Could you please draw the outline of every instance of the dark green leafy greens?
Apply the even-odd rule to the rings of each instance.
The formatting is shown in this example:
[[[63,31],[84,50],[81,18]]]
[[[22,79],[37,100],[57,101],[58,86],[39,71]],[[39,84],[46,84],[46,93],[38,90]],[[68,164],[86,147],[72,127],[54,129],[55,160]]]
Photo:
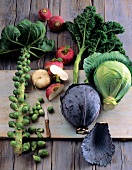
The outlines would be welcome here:
[[[74,22],[67,21],[66,23],[66,27],[76,42],[78,46],[79,52],[76,58],[73,71],[73,83],[77,83],[78,79],[78,76],[79,64],[84,53],[85,52],[87,52],[87,57],[95,52],[99,52],[101,53],[113,51],[118,51],[124,54],[125,54],[125,52],[123,48],[123,44],[122,43],[116,35],[116,34],[120,34],[124,32],[124,28],[119,23],[115,22],[110,22],[112,21],[105,22],[102,17],[98,14],[96,14],[96,10],[94,6],[87,6],[81,14],[77,16],[74,20]]]
[[[32,23],[32,22],[26,19],[21,21],[16,26],[10,25],[9,25],[2,30],[0,42],[0,54],[5,54],[10,52],[19,51],[23,48],[25,47],[28,51],[28,52],[36,57],[41,57],[45,52],[49,52],[53,50],[54,48],[54,41],[52,40],[48,40],[45,35],[46,31],[44,24],[42,22],[38,21],[36,23]]]

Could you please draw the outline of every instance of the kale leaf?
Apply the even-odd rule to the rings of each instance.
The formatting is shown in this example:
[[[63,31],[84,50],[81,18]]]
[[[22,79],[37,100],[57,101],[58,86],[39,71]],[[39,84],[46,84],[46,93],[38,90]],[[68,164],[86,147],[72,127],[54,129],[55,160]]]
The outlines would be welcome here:
[[[106,22],[104,20],[99,14],[96,14],[96,10],[94,6],[87,6],[82,13],[77,16],[74,20],[74,22],[68,21],[66,21],[66,27],[67,29],[71,34],[73,38],[76,42],[78,46],[79,52],[76,58],[73,71],[73,83],[77,83],[78,79],[78,76],[79,64],[84,53],[84,51],[87,52],[87,57],[95,52],[99,52],[101,53],[113,51],[118,51],[124,54],[125,54],[125,50],[123,49],[123,45],[122,43],[116,35],[118,34],[122,34],[124,32],[124,28],[119,23],[110,21]]]

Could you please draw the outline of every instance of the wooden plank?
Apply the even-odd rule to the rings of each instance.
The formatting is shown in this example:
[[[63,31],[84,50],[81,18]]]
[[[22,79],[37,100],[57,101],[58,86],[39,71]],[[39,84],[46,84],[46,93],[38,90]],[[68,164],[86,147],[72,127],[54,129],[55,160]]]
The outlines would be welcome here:
[[[132,30],[131,32],[132,24],[132,4],[130,0],[120,0],[122,1],[108,0],[110,1],[105,1],[105,20],[108,21],[115,21],[120,23],[125,29],[125,33],[124,33],[120,35],[119,36],[120,39],[123,43],[125,51],[126,49],[126,54],[132,59]]]
[[[58,141],[54,141],[53,146],[52,161],[52,169],[57,170],[62,170],[60,169],[67,170],[73,170],[75,169],[74,164],[74,160],[75,152],[74,154],[75,147],[74,149],[75,144],[74,146],[75,143],[70,141],[62,141],[62,140],[60,141],[56,140]]]
[[[92,129],[96,122],[107,122],[109,125],[110,132],[112,137],[115,138],[128,138],[126,139],[132,138],[132,128],[131,124],[132,124],[131,104],[132,92],[132,87],[113,111],[105,111],[102,109],[100,114],[96,121],[92,123],[89,127],[89,130]],[[70,123],[66,121],[61,113],[60,108],[60,101],[59,96],[53,100],[52,101],[48,101],[45,96],[45,90],[33,90],[29,95],[28,100],[27,100],[31,106],[35,105],[35,104],[37,100],[38,96],[43,97],[47,105],[48,106],[52,105],[55,109],[55,113],[49,115],[50,123],[51,134],[52,138],[83,138],[84,136],[75,133],[76,129]],[[9,106],[10,105],[10,101],[8,100],[8,96],[13,94],[12,93],[14,88],[12,78],[15,72],[15,70],[11,71],[0,71],[0,81],[2,82],[0,85],[0,90],[1,88],[0,95],[1,93],[0,100],[0,130],[1,128],[0,135],[2,137],[6,137],[7,130],[11,130],[8,126],[8,122],[10,119],[8,118],[8,114],[12,111]],[[65,91],[70,84],[72,84],[72,71],[68,71],[67,69],[68,76],[69,74],[69,79],[65,84]],[[44,122],[44,117],[42,117],[36,124],[37,127],[43,127],[43,129],[45,125]],[[80,82],[83,82],[85,78],[84,71],[80,71]],[[45,138],[45,133],[44,136]]]
[[[9,170],[13,169],[14,165],[14,158],[13,149],[10,145],[9,140],[5,141],[0,140],[0,170]]]
[[[82,153],[81,147],[82,141],[77,141],[75,144],[75,148],[74,152],[75,156],[75,169],[78,170],[96,170],[95,167],[96,166],[89,163],[83,158]]]

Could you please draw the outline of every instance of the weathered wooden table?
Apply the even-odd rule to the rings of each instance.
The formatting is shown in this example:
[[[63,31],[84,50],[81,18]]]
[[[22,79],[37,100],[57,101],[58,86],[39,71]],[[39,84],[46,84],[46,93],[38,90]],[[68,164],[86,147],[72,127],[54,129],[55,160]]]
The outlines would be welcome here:
[[[99,13],[104,17],[106,21],[115,21],[119,22],[123,25],[125,29],[125,33],[119,36],[124,45],[127,54],[132,60],[132,1],[130,0],[68,0],[0,0],[0,32],[6,25],[11,24],[17,24],[21,20],[26,18],[32,21],[38,20],[37,13],[39,9],[43,7],[47,7],[51,9],[53,15],[60,15],[66,20],[72,21],[75,16],[83,10],[86,6],[90,5],[94,5],[98,13]],[[82,156],[80,147],[81,145],[82,139],[44,139],[47,143],[47,148],[49,151],[49,156],[45,158],[42,162],[36,165],[33,161],[31,154],[24,154],[18,157],[14,155],[13,150],[9,144],[10,140],[2,138],[0,140],[0,170],[63,170],[101,170],[105,169],[108,170],[132,170],[132,140],[127,141],[113,140],[116,148],[111,164],[106,167],[100,167],[93,165],[93,166],[86,162]],[[59,46],[67,44],[73,47],[77,54],[77,49],[71,38],[71,37],[67,31],[64,31],[60,33],[51,33],[47,28],[47,34],[48,38],[54,39],[56,44],[55,48],[57,49]],[[13,60],[7,61],[3,59],[0,62],[0,70],[12,70],[16,69],[16,61]],[[38,60],[31,62],[31,69],[38,69]],[[53,57],[49,55],[40,62],[40,67],[43,68],[43,63]],[[64,67],[66,69],[72,69],[72,65]],[[80,65],[80,69],[82,68]]]

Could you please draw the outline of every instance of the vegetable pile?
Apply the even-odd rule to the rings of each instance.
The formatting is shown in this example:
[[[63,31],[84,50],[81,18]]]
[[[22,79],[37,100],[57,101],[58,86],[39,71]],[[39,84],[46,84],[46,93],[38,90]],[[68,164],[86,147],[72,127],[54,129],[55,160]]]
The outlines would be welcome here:
[[[9,115],[9,117],[14,120],[8,122],[10,128],[15,128],[15,131],[10,131],[7,133],[10,138],[12,138],[11,144],[14,148],[15,153],[19,155],[23,153],[21,152],[34,151],[37,147],[42,149],[38,151],[38,155],[33,155],[33,157],[36,162],[40,162],[41,157],[48,155],[48,150],[44,149],[45,143],[42,139],[43,137],[41,133],[45,130],[41,128],[36,128],[33,125],[29,126],[29,124],[37,121],[39,117],[44,115],[44,111],[41,105],[44,99],[40,98],[36,101],[36,105],[32,107],[26,102],[27,94],[25,94],[25,89],[29,82],[27,82],[30,78],[30,74],[28,73],[31,69],[29,65],[30,63],[30,55],[37,57],[41,57],[46,52],[52,51],[54,48],[54,40],[48,40],[45,36],[46,29],[42,22],[38,21],[35,24],[26,19],[21,21],[17,26],[9,25],[2,30],[0,44],[0,54],[5,54],[11,52],[17,51],[22,54],[18,57],[17,66],[17,70],[13,78],[15,90],[13,91],[13,95],[9,96],[9,99],[11,102],[10,106],[13,111]],[[38,136],[38,140],[34,141],[28,140],[33,132]]]

